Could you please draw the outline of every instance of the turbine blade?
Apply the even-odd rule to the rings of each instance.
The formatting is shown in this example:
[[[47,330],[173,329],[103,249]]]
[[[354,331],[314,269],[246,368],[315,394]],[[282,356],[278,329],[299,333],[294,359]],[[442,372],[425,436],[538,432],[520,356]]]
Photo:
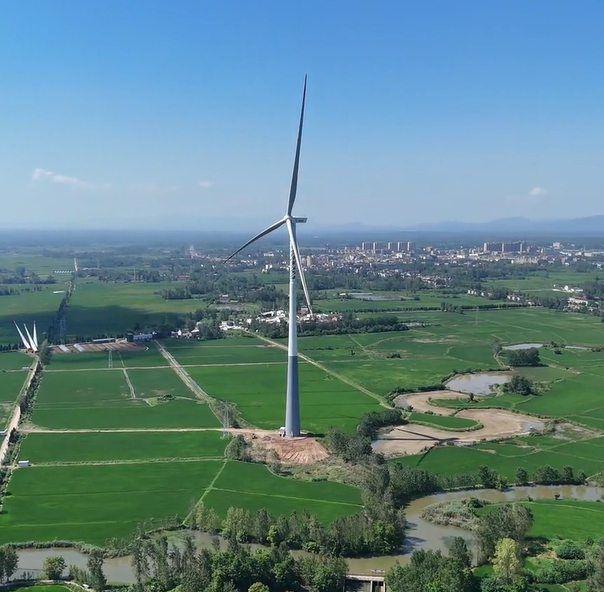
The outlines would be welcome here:
[[[31,348],[34,352],[38,350],[37,349],[35,346],[34,342],[30,333],[26,325],[24,324],[25,331],[30,345],[30,350]]]
[[[297,268],[298,268],[300,278],[305,296],[306,302],[310,313],[312,314],[312,306],[311,306],[309,294],[305,278],[300,255],[297,243],[297,240],[294,234],[291,221],[288,220],[287,226],[290,239],[290,246],[293,250]]]
[[[15,321],[14,322],[15,326],[19,334],[23,344],[26,349],[29,349],[29,345],[24,335]]]
[[[33,329],[33,340],[34,344],[38,349],[38,341],[36,325],[35,321],[34,320]]]
[[[277,229],[285,223],[286,219],[282,219],[277,222],[273,224],[263,231],[248,241],[234,252],[226,259],[222,262],[225,263],[230,260],[241,251],[256,241]]]
[[[296,197],[298,178],[300,154],[303,124],[307,79],[305,75],[304,84],[302,102],[299,125],[295,157],[288,204],[287,215],[291,215]]]

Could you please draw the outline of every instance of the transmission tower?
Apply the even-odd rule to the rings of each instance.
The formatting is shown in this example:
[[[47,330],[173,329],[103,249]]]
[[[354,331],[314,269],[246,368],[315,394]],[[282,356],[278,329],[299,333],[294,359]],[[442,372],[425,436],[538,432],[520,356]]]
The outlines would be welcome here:
[[[229,413],[229,407],[225,402],[223,405],[223,423],[222,438],[225,439],[231,436],[229,430],[230,426]]]
[[[112,350],[109,350],[108,353],[108,368],[111,369],[113,368],[113,361]]]

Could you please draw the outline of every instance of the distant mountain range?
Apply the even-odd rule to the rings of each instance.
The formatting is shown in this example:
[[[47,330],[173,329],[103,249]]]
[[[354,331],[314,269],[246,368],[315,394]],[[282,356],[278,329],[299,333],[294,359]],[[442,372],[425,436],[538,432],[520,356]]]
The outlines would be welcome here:
[[[503,218],[485,222],[467,222],[457,221],[426,223],[408,226],[355,223],[340,224],[318,223],[314,220],[298,229],[303,242],[322,243],[349,243],[361,241],[392,240],[456,240],[458,235],[471,236],[476,240],[530,240],[534,237],[563,238],[579,238],[604,239],[604,215],[569,219],[546,219],[534,220],[522,217]],[[44,237],[54,243],[62,237],[69,240],[90,240],[93,236],[100,240],[107,238],[139,241],[150,236],[160,241],[176,239],[184,244],[204,239],[228,243],[246,240],[267,226],[272,221],[262,218],[214,218],[210,217],[177,221],[167,217],[161,222],[149,220],[142,224],[140,220],[101,221],[96,220],[94,225],[82,226],[76,225],[63,229],[18,229],[0,228],[0,243],[15,241],[19,244],[33,240],[37,244]],[[286,242],[287,234],[283,232],[266,240],[266,244],[280,244]]]
[[[582,234],[589,235],[600,234],[604,235],[604,215],[567,219],[548,219],[534,220],[523,217],[513,217],[497,219],[492,221],[479,223],[470,223],[457,221],[421,224],[406,228],[417,232],[452,232],[480,234],[488,233],[543,234],[570,234],[577,235]]]
[[[412,233],[418,235],[451,235],[460,234],[489,237],[512,237],[527,239],[536,235],[546,235],[551,236],[562,235],[604,237],[604,215],[567,219],[544,219],[536,220],[523,217],[508,217],[485,222],[473,222],[451,221],[418,224],[409,226],[375,225],[360,223],[318,226],[313,224],[312,228],[304,229],[312,234],[319,234],[323,235],[329,232],[340,235],[352,234],[357,235],[392,235],[396,233]]]

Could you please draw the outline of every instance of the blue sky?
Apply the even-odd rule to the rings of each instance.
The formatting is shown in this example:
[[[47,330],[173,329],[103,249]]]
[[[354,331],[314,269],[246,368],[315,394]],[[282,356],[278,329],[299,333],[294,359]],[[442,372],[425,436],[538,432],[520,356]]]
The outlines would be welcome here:
[[[481,221],[505,216],[570,217],[604,214],[604,80],[602,76],[604,3],[560,0],[442,1],[365,0],[245,1],[64,0],[57,2],[22,0],[5,4],[0,22],[0,227],[159,227],[209,228],[223,218],[238,218],[243,225],[279,217],[284,211],[289,187],[303,75],[309,73],[307,111],[296,213],[319,225],[357,222],[403,226],[441,220]]]

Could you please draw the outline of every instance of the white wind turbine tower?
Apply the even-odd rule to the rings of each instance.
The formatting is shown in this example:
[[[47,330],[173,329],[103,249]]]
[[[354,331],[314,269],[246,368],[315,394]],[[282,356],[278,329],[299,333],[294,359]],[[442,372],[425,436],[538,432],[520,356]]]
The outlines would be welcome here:
[[[293,216],[292,212],[296,196],[305,101],[306,89],[306,76],[305,78],[295,156],[287,210],[285,216],[244,244],[226,259],[225,263],[251,244],[282,226],[286,225],[288,231],[290,244],[289,267],[290,271],[289,286],[289,317],[287,382],[286,401],[285,436],[290,437],[300,436],[300,418],[298,380],[297,331],[297,270],[298,270],[309,312],[312,312],[308,289],[305,280],[297,241],[296,228],[297,223],[305,223],[308,219]]]

